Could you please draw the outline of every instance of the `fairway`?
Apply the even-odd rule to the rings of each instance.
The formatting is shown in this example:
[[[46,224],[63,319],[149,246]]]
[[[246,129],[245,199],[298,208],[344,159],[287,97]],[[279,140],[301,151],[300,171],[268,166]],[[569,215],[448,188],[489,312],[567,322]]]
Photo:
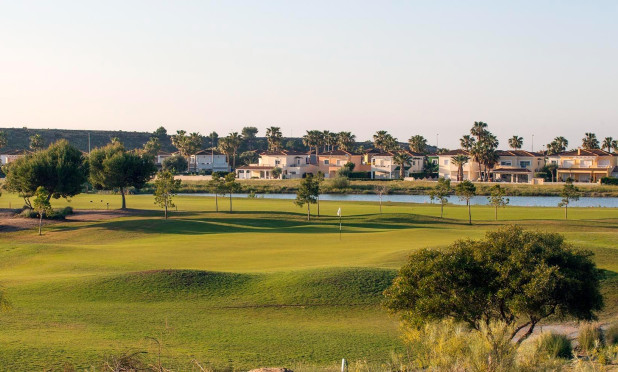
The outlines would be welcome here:
[[[126,198],[130,214],[112,218],[52,223],[44,227],[44,236],[38,237],[33,229],[0,233],[0,283],[5,289],[14,309],[0,315],[0,363],[6,369],[62,369],[66,363],[82,369],[97,365],[108,355],[146,350],[154,359],[160,343],[163,364],[176,370],[190,370],[193,360],[220,369],[244,369],[262,366],[308,366],[336,368],[342,358],[378,364],[389,361],[392,353],[403,353],[397,322],[380,305],[382,291],[389,285],[410,252],[418,249],[443,247],[460,238],[480,238],[487,231],[512,222],[530,229],[560,232],[575,246],[592,250],[599,267],[608,271],[603,286],[607,304],[602,318],[615,318],[618,311],[618,210],[607,208],[570,208],[567,222],[561,208],[504,207],[498,211],[499,221],[494,221],[494,208],[482,206],[472,207],[473,226],[467,224],[467,207],[446,205],[442,220],[439,205],[384,203],[382,215],[376,202],[321,202],[320,216],[306,222],[306,211],[288,200],[233,199],[234,213],[228,213],[230,199],[219,197],[219,213],[214,212],[215,198],[183,196],[175,199],[178,208],[166,222],[154,204],[152,195],[131,195]],[[69,205],[78,210],[114,209],[121,205],[118,195],[79,195],[70,201],[52,200],[54,208]],[[5,194],[0,199],[1,208],[21,206],[24,202],[15,195]],[[339,228],[338,207],[343,210],[341,238]]]

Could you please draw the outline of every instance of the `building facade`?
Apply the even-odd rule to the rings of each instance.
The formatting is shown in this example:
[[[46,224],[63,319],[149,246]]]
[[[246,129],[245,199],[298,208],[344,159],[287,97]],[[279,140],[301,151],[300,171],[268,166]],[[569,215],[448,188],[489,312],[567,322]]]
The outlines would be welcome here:
[[[576,182],[599,182],[602,177],[618,177],[618,154],[609,152],[599,149],[593,149],[589,150],[583,149],[563,152],[558,154],[548,156],[548,164],[553,164],[557,166],[556,175],[557,181],[563,182],[570,178]]]
[[[236,174],[238,179],[269,179],[282,178],[286,179],[301,178],[305,177],[307,173],[316,174],[318,167],[313,163],[311,154],[303,152],[281,150],[283,151],[269,151],[261,153],[258,164],[251,164],[247,166],[241,166],[236,168]],[[280,169],[281,174],[277,177],[272,173],[275,168]]]

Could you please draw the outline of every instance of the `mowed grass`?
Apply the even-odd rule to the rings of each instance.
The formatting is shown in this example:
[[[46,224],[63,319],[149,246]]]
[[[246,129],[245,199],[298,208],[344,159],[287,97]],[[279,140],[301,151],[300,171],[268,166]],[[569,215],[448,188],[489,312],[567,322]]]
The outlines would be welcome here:
[[[391,352],[402,352],[397,320],[380,307],[381,294],[411,252],[418,249],[443,247],[460,238],[478,238],[503,224],[517,223],[525,227],[563,233],[571,244],[594,251],[597,264],[609,273],[604,285],[608,305],[602,317],[615,317],[618,300],[618,210],[606,208],[572,208],[567,222],[563,220],[563,209],[507,207],[499,210],[499,221],[493,221],[493,208],[473,206],[473,226],[468,226],[466,207],[445,206],[445,219],[439,219],[440,206],[386,203],[380,216],[377,203],[321,202],[321,217],[307,223],[305,211],[288,200],[233,199],[234,213],[226,213],[230,200],[219,197],[220,213],[214,213],[214,198],[177,196],[178,212],[174,211],[168,221],[163,220],[150,195],[129,195],[127,207],[137,209],[131,216],[97,221],[56,223],[46,226],[41,238],[32,229],[0,234],[0,280],[14,306],[11,312],[0,314],[0,364],[10,370],[62,369],[66,362],[83,369],[98,364],[106,355],[145,350],[153,357],[158,352],[153,337],[163,345],[162,358],[167,366],[181,370],[190,369],[192,359],[217,368],[245,369],[260,366],[286,365],[337,366],[342,358],[380,363],[389,360]],[[52,201],[55,207],[70,205],[77,209],[103,209],[120,207],[119,195],[81,195],[70,201]],[[0,207],[19,206],[22,201],[14,195],[2,195]],[[336,210],[341,206],[343,212],[341,240]]]

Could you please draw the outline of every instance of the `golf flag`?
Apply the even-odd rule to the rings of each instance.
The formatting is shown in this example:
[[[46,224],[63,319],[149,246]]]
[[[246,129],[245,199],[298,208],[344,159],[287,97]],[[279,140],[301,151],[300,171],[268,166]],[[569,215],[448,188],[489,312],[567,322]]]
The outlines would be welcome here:
[[[341,217],[342,217],[341,208],[338,208],[337,215],[338,217],[339,215],[340,229],[339,228],[340,235],[339,233],[340,237],[340,241],[341,239],[342,228],[342,224]]]
[[[337,216],[341,216],[341,208],[339,208],[337,212]]]

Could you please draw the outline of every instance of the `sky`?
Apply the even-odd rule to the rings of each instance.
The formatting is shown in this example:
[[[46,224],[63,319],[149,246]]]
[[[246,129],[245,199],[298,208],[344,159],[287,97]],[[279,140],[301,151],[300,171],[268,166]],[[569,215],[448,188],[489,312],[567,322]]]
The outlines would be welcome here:
[[[170,133],[180,129],[207,134],[214,130],[223,135],[249,125],[258,127],[262,136],[267,126],[281,126],[284,136],[300,136],[310,129],[354,132],[359,140],[367,140],[378,130],[387,130],[402,142],[416,134],[424,135],[430,144],[454,149],[475,121],[485,121],[506,149],[509,136],[524,136],[524,148],[538,150],[556,136],[564,136],[576,147],[586,131],[595,132],[599,138],[618,135],[618,1],[361,1],[268,1],[181,1],[83,1],[0,1],[0,127],[95,129],[152,131],[162,124]]]

